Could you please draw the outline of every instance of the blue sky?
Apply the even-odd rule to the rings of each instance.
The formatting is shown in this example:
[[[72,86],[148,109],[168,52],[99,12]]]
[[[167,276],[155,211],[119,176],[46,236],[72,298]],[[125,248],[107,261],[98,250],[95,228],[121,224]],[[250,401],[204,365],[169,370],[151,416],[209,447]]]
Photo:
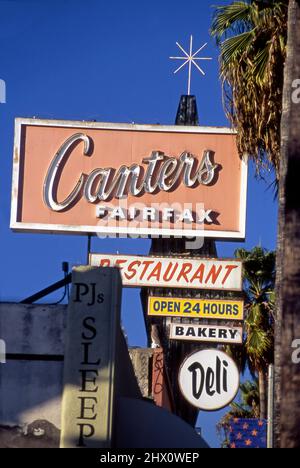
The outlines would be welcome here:
[[[204,79],[198,72],[193,73],[192,92],[196,95],[201,125],[227,125],[222,107],[220,82],[218,76],[218,50],[209,35],[213,5],[229,3],[221,0],[154,0],[148,1],[124,0],[20,0],[0,1],[0,78],[6,82],[7,89],[6,104],[0,104],[0,259],[1,268],[0,301],[19,301],[61,278],[61,261],[67,261],[72,265],[86,263],[87,238],[82,237],[23,234],[13,234],[9,227],[14,118],[35,116],[40,118],[124,122],[174,124],[180,94],[186,94],[187,72],[173,76],[175,64],[168,57],[177,53],[176,40],[188,47],[189,35],[193,34],[196,47],[208,42],[205,55],[213,56],[213,62],[203,62],[207,74]],[[250,166],[247,227],[246,249],[260,244],[269,249],[274,249],[276,245],[277,204],[274,200],[272,189],[267,189],[273,178],[268,177],[266,182],[255,180],[253,166]],[[123,321],[128,334],[130,345],[145,346],[145,334],[138,290],[125,290],[123,297]],[[151,244],[146,240],[96,240],[92,241],[92,250],[97,252],[147,254]],[[219,413],[200,415],[199,424],[208,443],[218,445],[214,424],[220,417]],[[241,244],[218,243],[219,257],[230,257]],[[60,298],[61,292],[47,299],[54,301]]]

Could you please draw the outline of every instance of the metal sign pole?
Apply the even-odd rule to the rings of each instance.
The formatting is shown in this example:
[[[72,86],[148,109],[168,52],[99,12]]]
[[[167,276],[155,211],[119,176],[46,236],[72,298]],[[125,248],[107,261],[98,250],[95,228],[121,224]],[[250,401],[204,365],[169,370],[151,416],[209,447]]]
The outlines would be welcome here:
[[[89,265],[90,256],[91,252],[91,242],[92,236],[90,235],[88,235],[87,246],[87,265]]]
[[[268,449],[270,449],[274,448],[274,393],[274,365],[270,365],[269,368],[268,390],[268,424],[267,445]]]
[[[168,318],[151,318],[147,316],[148,302],[148,297],[157,295],[161,296],[176,297],[189,297],[192,291],[183,289],[179,290],[175,289],[170,290],[166,289],[148,288],[143,288],[141,294],[149,340],[149,346],[151,346],[151,332],[153,325],[157,325],[160,335],[162,345],[166,354],[166,362],[169,373],[175,401],[177,401],[176,410],[177,415],[185,420],[192,425],[196,423],[198,411],[186,402],[181,393],[178,383],[178,371],[183,359],[195,349],[199,350],[202,346],[198,343],[189,343],[169,341],[169,329],[171,320]],[[172,238],[168,239],[158,238],[153,238],[151,247],[150,254],[155,256],[178,257],[182,256],[186,259],[196,257],[217,258],[216,246],[214,241],[210,239],[204,239],[203,246],[199,249],[192,250],[187,247],[187,239],[183,238]],[[199,124],[197,105],[195,96],[185,95],[181,97],[176,117],[175,125],[182,126],[198,126]],[[198,291],[193,291],[193,296],[198,297]]]

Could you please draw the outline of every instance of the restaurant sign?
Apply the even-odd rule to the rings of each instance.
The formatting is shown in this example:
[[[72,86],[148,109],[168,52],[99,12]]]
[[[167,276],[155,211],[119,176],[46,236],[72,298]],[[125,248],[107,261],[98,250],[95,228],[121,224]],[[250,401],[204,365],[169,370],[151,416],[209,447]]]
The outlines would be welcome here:
[[[228,260],[196,258],[190,259],[174,257],[169,258],[163,257],[137,256],[115,255],[90,254],[90,265],[96,267],[116,267],[120,269],[122,281],[124,287],[145,287],[178,288],[238,291],[242,291],[242,262],[239,260]]]
[[[15,137],[11,226],[14,230],[27,231],[136,236],[183,236],[244,239],[247,183],[247,163],[238,157],[234,132],[226,128],[130,125],[84,122],[56,121],[18,118],[15,125]]]

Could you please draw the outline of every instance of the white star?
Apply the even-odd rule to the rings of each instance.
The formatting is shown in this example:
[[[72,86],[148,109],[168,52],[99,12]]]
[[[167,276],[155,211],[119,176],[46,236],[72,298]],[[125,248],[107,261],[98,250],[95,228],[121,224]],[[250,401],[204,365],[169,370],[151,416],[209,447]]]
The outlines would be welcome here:
[[[183,47],[177,42],[175,43],[184,54],[184,56],[180,57],[170,57],[170,59],[175,60],[183,60],[184,62],[180,67],[175,70],[174,74],[176,74],[188,64],[189,68],[188,79],[188,95],[192,94],[191,93],[191,83],[192,67],[193,64],[204,77],[205,73],[202,68],[198,65],[196,61],[205,60],[213,60],[209,57],[197,57],[200,52],[207,46],[207,43],[203,44],[197,51],[193,53],[193,35],[190,38],[190,49],[189,53],[185,51]]]

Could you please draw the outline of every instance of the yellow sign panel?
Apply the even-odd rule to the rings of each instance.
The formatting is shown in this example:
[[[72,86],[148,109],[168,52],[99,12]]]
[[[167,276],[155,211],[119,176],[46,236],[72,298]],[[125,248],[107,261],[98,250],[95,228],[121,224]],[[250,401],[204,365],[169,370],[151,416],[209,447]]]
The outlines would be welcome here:
[[[176,317],[197,318],[232,320],[244,320],[244,302],[240,300],[214,300],[182,298],[156,297],[149,297],[148,304],[148,315],[151,316]]]

